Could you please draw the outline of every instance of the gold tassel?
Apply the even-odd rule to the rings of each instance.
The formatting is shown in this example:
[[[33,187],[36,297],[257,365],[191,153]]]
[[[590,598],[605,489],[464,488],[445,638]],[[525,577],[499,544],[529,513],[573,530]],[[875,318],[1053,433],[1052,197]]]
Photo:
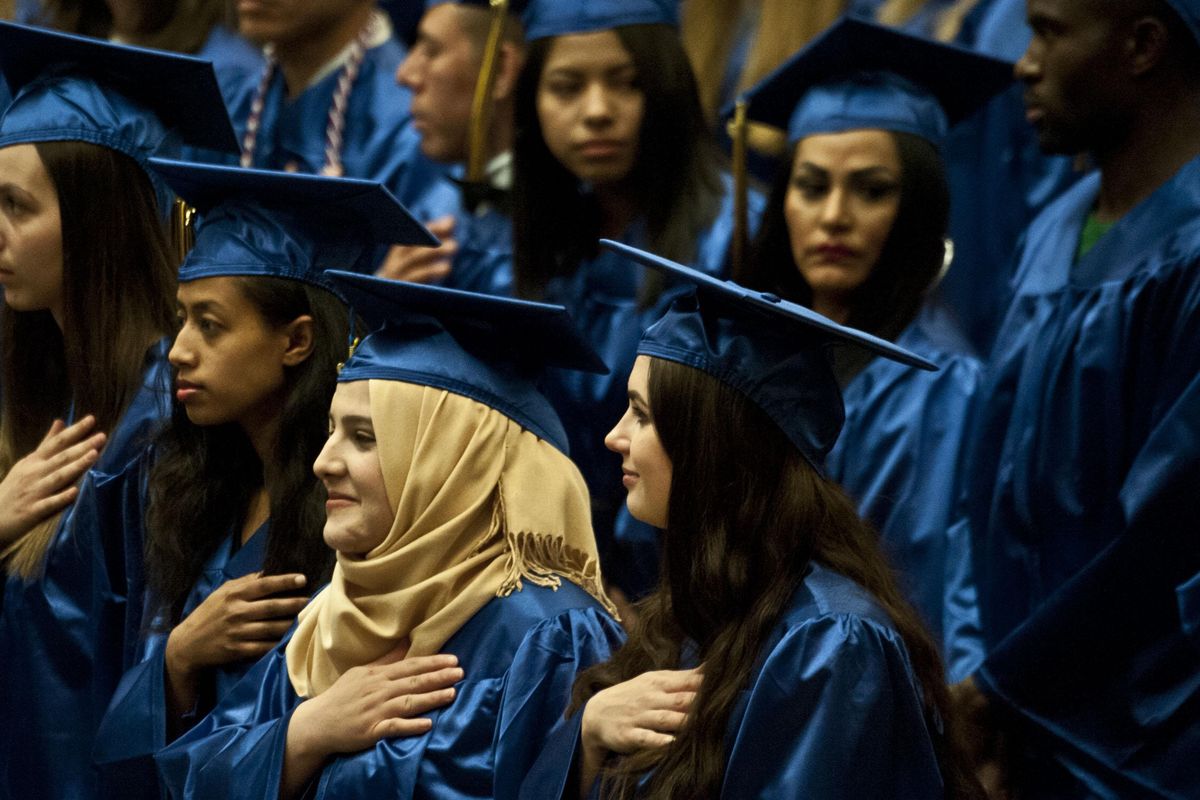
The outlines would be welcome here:
[[[488,148],[487,140],[492,114],[491,96],[495,81],[496,73],[508,12],[508,0],[490,0],[492,16],[490,29],[472,103],[471,124],[469,131],[469,151],[466,178],[467,183],[482,183],[485,179],[486,160]]]
[[[729,125],[728,131],[732,141],[732,152],[734,188],[734,231],[731,245],[732,255],[732,273],[735,279],[743,274],[748,247],[748,177],[747,154],[747,101],[740,97],[736,102],[734,115]]]
[[[181,265],[194,245],[195,241],[194,223],[195,219],[195,210],[181,199],[176,199],[171,213],[171,239],[178,262]]]

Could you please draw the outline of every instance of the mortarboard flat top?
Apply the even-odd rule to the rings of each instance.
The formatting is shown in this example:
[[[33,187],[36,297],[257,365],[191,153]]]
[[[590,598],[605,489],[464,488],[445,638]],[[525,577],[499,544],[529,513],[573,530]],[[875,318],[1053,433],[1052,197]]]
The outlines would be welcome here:
[[[857,129],[879,129],[912,133],[938,144],[948,128],[975,112],[989,99],[1013,82],[1012,64],[958,46],[936,42],[853,17],[844,17],[745,94],[748,118],[787,130],[791,142],[815,133],[831,133]]]
[[[629,25],[654,24],[678,25],[678,0],[529,0],[524,16],[526,39],[530,41],[555,36],[593,32]]]
[[[323,275],[325,268],[372,270],[381,246],[396,244],[436,246],[439,241],[414,219],[383,185],[372,181],[152,159],[152,166],[181,198],[197,209],[200,215],[195,245],[180,270],[181,282],[222,275],[265,275],[303,280],[333,290],[333,286]]]
[[[1200,0],[1166,0],[1167,4],[1179,15],[1197,42],[1200,43]]]
[[[51,73],[89,79],[149,111],[189,145],[238,154],[239,148],[211,63],[195,57],[118,44],[0,21],[0,69],[19,107],[21,90],[45,81]],[[86,110],[68,108],[76,99],[62,95],[60,102],[74,113],[60,119],[42,103],[38,131],[61,124],[70,127],[86,121]],[[10,122],[2,127],[5,138],[15,131]],[[112,124],[101,111],[97,116],[99,125]],[[113,147],[137,158],[138,154],[119,147]],[[30,121],[24,124],[30,130],[35,130]]]
[[[355,349],[339,375],[341,382],[374,379],[393,380],[436,387],[476,400],[505,414],[528,430],[567,453],[567,438],[553,407],[537,389],[535,382],[547,366],[605,374],[607,367],[579,332],[564,307],[470,293],[458,290],[388,280],[365,275],[336,271],[327,274],[372,332]]]
[[[601,245],[643,265],[696,287],[696,294],[681,297],[661,319],[647,330],[638,347],[638,353],[680,363],[704,371],[743,394],[761,408],[818,470],[836,439],[845,418],[840,390],[825,352],[827,345],[855,345],[892,360],[921,369],[936,370],[937,366],[890,342],[837,323],[809,309],[771,294],[750,290],[731,281],[723,281],[655,255],[611,240],[601,240]]]

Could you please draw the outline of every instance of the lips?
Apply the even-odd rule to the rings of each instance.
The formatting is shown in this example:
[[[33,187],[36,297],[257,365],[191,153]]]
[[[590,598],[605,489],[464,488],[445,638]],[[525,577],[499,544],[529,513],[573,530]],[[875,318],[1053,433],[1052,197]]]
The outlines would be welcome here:
[[[591,158],[607,158],[615,156],[624,151],[625,143],[619,140],[601,139],[594,139],[579,144],[575,147],[581,155]]]
[[[824,243],[811,248],[811,252],[816,255],[827,261],[843,261],[854,257],[858,255],[858,250],[847,245],[839,243]]]
[[[176,397],[179,402],[186,403],[195,399],[202,387],[202,386],[183,379],[177,379],[176,384]]]
[[[631,489],[636,482],[640,479],[640,474],[628,469],[622,468],[622,483],[627,489]]]
[[[327,491],[326,510],[330,511],[356,504],[357,500],[353,496],[334,491]]]

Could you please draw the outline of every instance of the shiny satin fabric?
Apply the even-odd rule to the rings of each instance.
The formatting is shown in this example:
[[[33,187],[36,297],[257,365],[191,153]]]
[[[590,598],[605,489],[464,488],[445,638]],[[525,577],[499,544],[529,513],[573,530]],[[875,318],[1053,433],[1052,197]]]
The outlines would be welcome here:
[[[456,654],[466,675],[451,706],[429,713],[434,729],[418,737],[385,739],[366,751],[331,759],[308,792],[316,798],[436,797],[441,798],[511,798],[542,747],[546,735],[562,719],[577,672],[608,657],[621,638],[620,628],[583,589],[564,581],[559,590],[529,585],[506,598],[494,598],[447,643],[442,652]],[[172,797],[188,800],[278,797],[287,722],[300,701],[290,685],[284,654],[287,640],[257,664],[208,717],[157,756],[160,775]]]
[[[125,672],[100,725],[93,754],[100,775],[98,796],[118,800],[153,800],[161,796],[153,755],[168,742],[168,704],[166,696],[165,650],[170,630],[161,620],[156,620],[160,627],[145,629],[139,643],[139,661]],[[233,537],[228,537],[209,558],[199,579],[185,601],[183,617],[187,616],[225,582],[261,570],[268,536],[268,523],[264,523],[243,546],[235,550]],[[202,717],[224,698],[256,661],[233,663],[210,670],[200,691],[201,702],[187,716],[193,722]]]
[[[884,613],[862,589],[844,577],[818,565],[813,565],[763,646],[748,685],[733,707],[727,731],[727,761],[720,797],[735,800],[746,798],[898,798],[937,798],[944,794],[933,744],[934,735],[925,725],[918,683],[902,640]],[[561,797],[577,753],[581,712],[557,728],[521,788],[521,800]]]
[[[982,388],[971,460],[967,473],[979,602],[988,658],[976,676],[985,692],[1024,722],[1031,796],[1088,797],[1194,797],[1200,772],[1200,658],[1181,627],[1175,589],[1200,571],[1195,498],[1200,476],[1200,159],[1195,159],[1120,220],[1078,264],[1074,259],[1082,226],[1099,192],[1099,175],[1088,176],[1042,214],[1028,231],[1013,302],[998,337],[990,372]]]
[[[981,380],[981,367],[940,316],[926,310],[895,342],[939,365],[939,372],[929,372],[875,357],[842,391],[847,415],[840,436],[826,460],[826,473],[854,498],[862,515],[873,523],[910,601],[916,606],[942,652],[950,682],[970,676],[983,657],[971,557],[969,529],[961,497],[964,456],[972,401]]]
[[[13,577],[5,578],[3,606],[0,610],[0,798],[16,800],[91,800],[96,790],[90,755],[97,727],[121,675],[135,658],[136,634],[142,623],[142,544],[140,536],[145,474],[138,466],[152,433],[169,412],[170,369],[166,360],[167,342],[163,341],[150,350],[143,386],[111,434],[98,462],[82,481],[78,499],[62,520],[48,548],[43,574],[29,582]]]

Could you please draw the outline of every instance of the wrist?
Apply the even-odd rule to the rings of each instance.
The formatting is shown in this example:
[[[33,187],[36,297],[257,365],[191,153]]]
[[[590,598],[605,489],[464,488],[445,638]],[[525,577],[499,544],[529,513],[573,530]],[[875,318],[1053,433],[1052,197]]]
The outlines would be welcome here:
[[[288,723],[286,738],[286,746],[290,759],[307,764],[319,763],[332,754],[321,736],[321,726],[313,720],[314,707],[313,699],[303,701],[297,706]]]
[[[187,654],[184,641],[185,637],[180,631],[181,626],[177,626],[169,633],[164,653],[165,668],[170,679],[177,682],[191,682],[194,678],[197,669]]]

